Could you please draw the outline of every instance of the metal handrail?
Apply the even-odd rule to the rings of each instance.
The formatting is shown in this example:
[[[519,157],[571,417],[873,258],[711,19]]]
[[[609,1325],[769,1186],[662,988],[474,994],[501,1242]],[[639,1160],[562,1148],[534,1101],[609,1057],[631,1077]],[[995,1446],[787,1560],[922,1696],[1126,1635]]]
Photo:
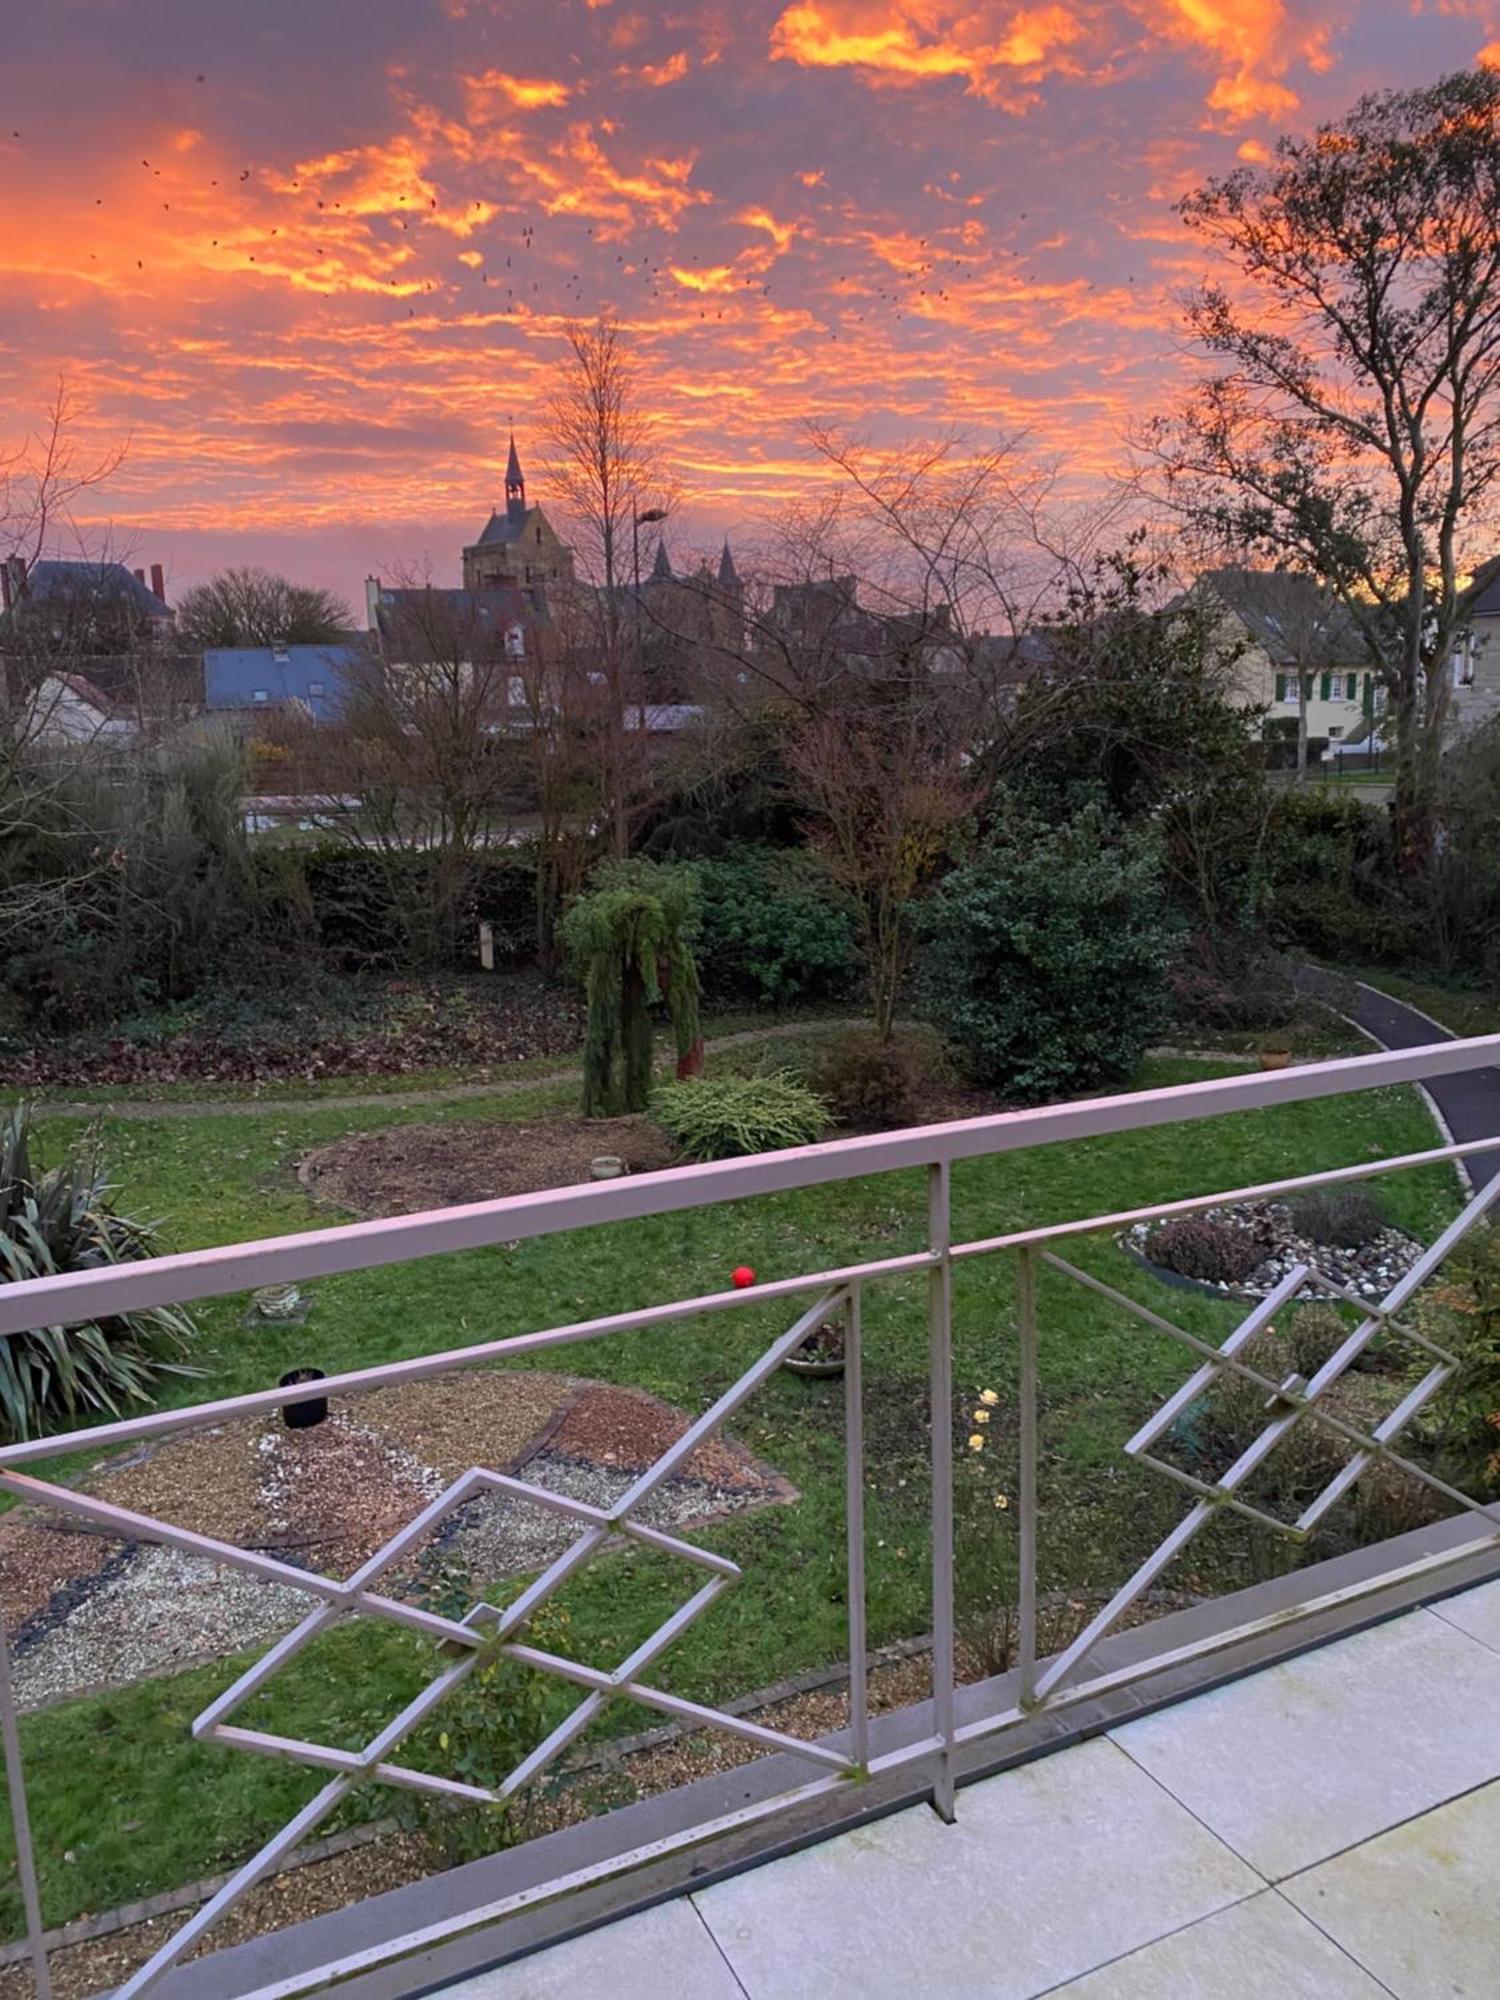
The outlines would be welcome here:
[[[399,1742],[493,1648],[582,1687],[582,1703],[497,1790],[504,1798],[565,1750],[616,1693],[813,1761],[824,1773],[786,1797],[592,1866],[581,1877],[500,1899],[481,1920],[503,1916],[848,1783],[935,1756],[933,1806],[953,1818],[958,1748],[1160,1669],[1167,1655],[1099,1672],[1093,1650],[1188,1541],[1225,1506],[1301,1541],[1371,1463],[1395,1462],[1481,1521],[1478,1537],[1354,1587],[1372,1591],[1399,1575],[1422,1576],[1500,1542],[1495,1516],[1395,1450],[1398,1434],[1452,1375],[1453,1359],[1395,1316],[1500,1195],[1500,1178],[1483,1188],[1378,1305],[1318,1280],[1361,1312],[1359,1324],[1309,1382],[1274,1383],[1243,1357],[1256,1332],[1318,1275],[1300,1264],[1218,1349],[1058,1255],[1069,1239],[1153,1219],[1447,1162],[1497,1147],[1488,1138],[954,1243],[951,1167],[961,1161],[1461,1072],[1500,1061],[1500,1035],[1016,1112],[200,1251],[0,1287],[0,1335],[349,1271],[919,1167],[927,1178],[927,1241],[922,1249],[594,1318],[324,1378],[319,1394],[352,1395],[704,1314],[801,1299],[794,1321],[610,1508],[590,1507],[481,1466],[463,1475],[349,1578],[326,1577],[128,1510],[22,1469],[83,1447],[95,1451],[281,1408],[307,1396],[293,1384],[0,1447],[0,1489],[136,1539],[158,1541],[306,1591],[313,1608],[195,1721],[194,1734],[249,1752],[292,1757],[328,1775],[324,1789],[118,1989],[122,2000],[145,1993],[359,1784],[367,1779],[462,1797],[475,1789],[400,1765]],[[846,1313],[846,1527],[851,1720],[846,1752],[808,1744],[654,1688],[640,1676],[740,1574],[735,1564],[633,1519],[636,1507],[751,1396],[818,1322],[837,1307]],[[1042,1268],[1097,1293],[1181,1343],[1197,1360],[1194,1374],[1121,1449],[1192,1490],[1192,1509],[1057,1659],[1037,1655],[1038,1277]],[[869,1284],[926,1272],[932,1488],[932,1735],[872,1758],[866,1680],[862,1307]],[[997,1254],[1017,1261],[1019,1698],[1004,1712],[959,1725],[956,1718],[952,1396],[953,1269],[958,1262]],[[443,1671],[361,1752],[275,1737],[231,1723],[234,1712],[329,1623],[354,1609],[448,1642]],[[578,1521],[579,1537],[501,1613],[481,1603],[456,1620],[381,1594],[378,1578],[471,1493],[500,1486]],[[668,1549],[707,1570],[710,1578],[613,1672],[569,1663],[526,1642],[526,1618],[617,1533]],[[1223,1374],[1252,1382],[1273,1401],[1263,1432],[1217,1482],[1200,1481],[1150,1451],[1179,1411]],[[1353,1450],[1349,1463],[1293,1524],[1277,1522],[1238,1490],[1290,1430],[1302,1421],[1330,1426]],[[1434,1362],[1427,1375],[1369,1435],[1319,1400],[1386,1327],[1402,1328]],[[49,1993],[12,1683],[0,1658],[0,1720],[30,1947],[40,2000]],[[373,1961],[387,1963],[479,1923],[473,1912],[404,1940],[274,1982],[258,2000],[324,1991]],[[1226,1643],[1219,1634],[1172,1651],[1173,1664]]]

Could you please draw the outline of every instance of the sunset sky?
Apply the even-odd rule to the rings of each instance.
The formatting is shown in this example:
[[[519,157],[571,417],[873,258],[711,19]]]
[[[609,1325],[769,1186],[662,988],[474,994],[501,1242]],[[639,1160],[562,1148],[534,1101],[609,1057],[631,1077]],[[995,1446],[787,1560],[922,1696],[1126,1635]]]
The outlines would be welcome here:
[[[1375,87],[1422,81],[1475,60],[1500,31],[1500,4],[1396,5],[1383,0],[1048,0],[1026,7],[980,0],[689,0],[679,7],[576,0],[52,0],[8,11],[0,63],[0,440],[16,443],[64,375],[82,410],[81,450],[128,442],[123,468],[85,510],[85,531],[166,568],[175,591],[227,561],[264,561],[357,598],[364,574],[428,561],[445,582],[498,495],[510,422],[541,501],[536,414],[568,318],[615,306],[628,325],[685,494],[673,548],[742,535],[811,476],[798,422],[826,417],[888,442],[957,421],[981,439],[1022,427],[1081,482],[1108,472],[1130,422],[1165,404],[1185,362],[1174,346],[1172,293],[1202,268],[1170,213],[1178,194]]]

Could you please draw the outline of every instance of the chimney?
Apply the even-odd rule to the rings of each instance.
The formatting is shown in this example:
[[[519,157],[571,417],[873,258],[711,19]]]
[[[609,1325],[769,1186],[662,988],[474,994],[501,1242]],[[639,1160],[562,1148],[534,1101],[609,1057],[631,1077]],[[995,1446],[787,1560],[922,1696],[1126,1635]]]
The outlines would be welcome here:
[[[146,582],[146,577],[144,568],[137,568],[132,572],[136,581],[144,586]]]
[[[150,570],[151,588],[154,595],[164,604],[166,603],[163,565],[159,563],[153,563]]]

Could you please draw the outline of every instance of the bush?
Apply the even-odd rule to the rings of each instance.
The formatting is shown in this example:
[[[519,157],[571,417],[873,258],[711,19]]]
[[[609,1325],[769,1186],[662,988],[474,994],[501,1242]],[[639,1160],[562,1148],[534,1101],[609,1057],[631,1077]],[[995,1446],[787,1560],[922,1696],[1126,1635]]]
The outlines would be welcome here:
[[[1290,1027],[1315,1009],[1298,993],[1290,962],[1266,946],[1263,938],[1252,932],[1237,930],[1210,935],[1201,932],[1194,936],[1168,976],[1172,1017],[1184,1027],[1239,1031],[1267,1030]]]
[[[659,1095],[655,1117],[688,1159],[700,1162],[760,1153],[812,1143],[822,1135],[827,1123],[827,1106],[811,1089],[785,1073],[695,1080],[669,1085]]]
[[[909,1038],[896,1037],[883,1042],[872,1030],[858,1030],[841,1034],[822,1050],[811,1065],[808,1081],[841,1123],[893,1128],[916,1121],[921,1084],[943,1058],[936,1048],[925,1055]]]
[[[0,1438],[15,1442],[96,1414],[119,1416],[125,1403],[150,1404],[154,1385],[162,1375],[192,1372],[182,1366],[194,1331],[191,1320],[178,1311],[162,1308],[0,1337]],[[0,1282],[16,1282],[147,1258],[157,1254],[156,1228],[119,1215],[112,1206],[113,1191],[97,1153],[76,1152],[49,1170],[33,1169],[26,1114],[17,1108],[0,1134]]]
[[[717,1002],[748,1001],[757,1005],[785,1005],[796,1000],[831,995],[846,989],[857,971],[859,959],[848,905],[830,889],[805,853],[787,853],[767,848],[745,847],[694,864],[699,881],[701,914],[698,946],[706,990]]]
[[[403,969],[433,962],[431,927],[413,916],[437,903],[440,857],[432,850],[380,854],[335,840],[304,848],[259,847],[253,856],[264,896],[277,911],[284,926],[301,937],[308,949],[341,971]],[[531,963],[536,956],[536,868],[532,859],[511,852],[470,857],[459,905],[459,930],[449,954],[457,965],[474,963],[479,921],[491,924],[497,966],[514,968]]]
[[[1159,1225],[1147,1238],[1146,1253],[1150,1261],[1182,1276],[1203,1282],[1237,1284],[1248,1278],[1266,1256],[1263,1246],[1246,1230],[1202,1216],[1187,1216]]]
[[[1294,1371],[1308,1381],[1319,1371],[1343,1342],[1350,1331],[1337,1307],[1330,1303],[1313,1301],[1297,1307],[1291,1315],[1285,1333],[1286,1348]]]
[[[7,792],[0,811],[9,833],[0,846],[0,906],[27,910],[0,975],[29,1015],[49,1031],[103,1021],[131,1007],[180,999],[221,978],[226,967],[255,962],[262,939],[261,915],[243,818],[244,762],[238,746],[218,739],[116,755],[94,750],[62,756],[46,767],[15,757],[3,774]]]
[[[1358,1250],[1375,1240],[1388,1225],[1387,1214],[1379,1197],[1369,1189],[1351,1186],[1310,1190],[1295,1197],[1288,1205],[1292,1224],[1299,1234],[1318,1244]]]
[[[1001,826],[971,863],[954,871],[918,913],[919,988],[923,1004],[975,1080],[1027,1098],[1045,1098],[1128,1076],[1166,1015],[1166,967],[1179,933],[1166,903],[1159,849],[1151,834],[1124,828],[1093,807],[1054,827],[1019,818]]]
[[[1334,959],[1361,961],[1400,960],[1420,950],[1427,920],[1408,899],[1397,868],[1390,817],[1386,810],[1331,787],[1287,790],[1277,797],[1268,830],[1266,856],[1270,887],[1267,908],[1269,927],[1278,942]]]

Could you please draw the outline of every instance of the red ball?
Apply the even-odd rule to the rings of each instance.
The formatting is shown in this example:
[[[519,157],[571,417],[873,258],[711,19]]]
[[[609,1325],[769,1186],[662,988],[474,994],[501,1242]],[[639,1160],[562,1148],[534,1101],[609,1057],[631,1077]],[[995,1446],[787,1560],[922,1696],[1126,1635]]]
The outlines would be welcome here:
[[[732,1282],[735,1288],[746,1288],[754,1284],[756,1277],[754,1270],[750,1267],[742,1265],[736,1268],[732,1274]]]

